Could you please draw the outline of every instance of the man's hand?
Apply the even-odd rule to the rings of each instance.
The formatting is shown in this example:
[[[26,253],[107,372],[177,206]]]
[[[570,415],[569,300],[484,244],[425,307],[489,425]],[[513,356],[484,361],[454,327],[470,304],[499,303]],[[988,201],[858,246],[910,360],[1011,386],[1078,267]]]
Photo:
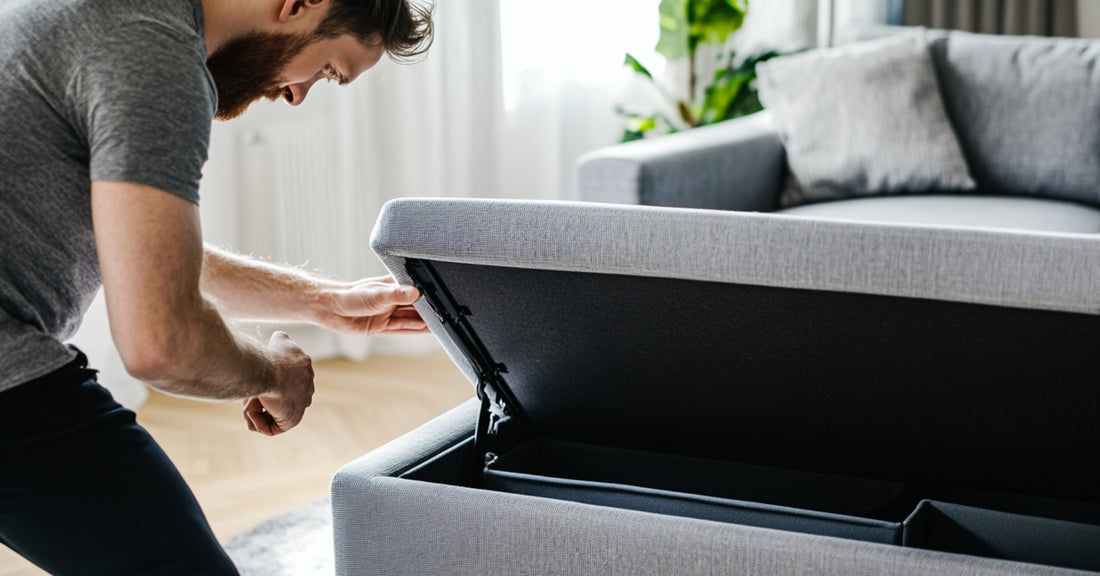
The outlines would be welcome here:
[[[272,392],[245,399],[243,411],[249,430],[269,436],[274,436],[285,432],[298,425],[304,414],[305,409],[311,405],[314,392],[314,374],[310,357],[283,332],[274,332],[268,343],[268,349],[274,361],[276,381]]]
[[[359,334],[416,333],[428,331],[426,325],[412,305],[420,297],[416,287],[398,285],[391,276],[366,279],[327,291],[321,299],[322,307],[317,320],[320,325],[339,331]]]

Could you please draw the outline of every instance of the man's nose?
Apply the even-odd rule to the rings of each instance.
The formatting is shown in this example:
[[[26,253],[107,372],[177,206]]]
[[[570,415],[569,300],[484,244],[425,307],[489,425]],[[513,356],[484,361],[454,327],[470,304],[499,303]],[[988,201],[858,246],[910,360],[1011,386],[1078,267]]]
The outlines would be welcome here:
[[[285,99],[291,106],[299,106],[305,99],[311,87],[324,76],[320,73],[306,81],[288,85]]]

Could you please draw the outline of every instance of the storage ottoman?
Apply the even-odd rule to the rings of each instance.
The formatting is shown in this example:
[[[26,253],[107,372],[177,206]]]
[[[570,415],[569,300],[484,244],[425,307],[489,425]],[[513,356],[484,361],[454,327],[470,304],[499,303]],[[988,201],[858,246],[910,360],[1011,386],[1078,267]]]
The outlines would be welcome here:
[[[477,398],[340,469],[331,485],[338,575],[523,574],[645,575],[762,574],[1067,574],[1100,571],[1100,485],[1093,470],[1099,450],[1100,236],[846,222],[761,214],[561,202],[404,199],[386,205],[371,244],[398,281],[417,284],[423,295],[417,309],[477,390]]]

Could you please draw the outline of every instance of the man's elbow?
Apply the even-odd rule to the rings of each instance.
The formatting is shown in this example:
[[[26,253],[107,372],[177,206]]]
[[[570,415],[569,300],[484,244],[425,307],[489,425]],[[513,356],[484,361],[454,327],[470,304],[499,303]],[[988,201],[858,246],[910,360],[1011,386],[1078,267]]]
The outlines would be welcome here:
[[[174,381],[180,377],[182,360],[182,346],[176,339],[147,331],[136,331],[120,338],[116,336],[116,346],[125,369],[132,377],[152,385],[160,385]]]

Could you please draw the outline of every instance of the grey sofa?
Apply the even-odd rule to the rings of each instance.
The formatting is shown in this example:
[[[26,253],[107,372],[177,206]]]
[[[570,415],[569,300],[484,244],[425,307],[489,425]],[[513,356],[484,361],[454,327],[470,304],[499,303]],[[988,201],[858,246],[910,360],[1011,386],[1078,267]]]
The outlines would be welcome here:
[[[748,117],[664,137],[600,149],[581,158],[577,170],[579,197],[585,201],[767,212],[804,217],[1095,234],[1100,232],[1100,74],[1100,40],[997,36],[885,26],[848,30],[841,51],[893,36],[923,33],[929,46],[936,86],[974,185],[941,190],[923,181],[906,188],[904,180],[886,191],[868,185],[867,174],[899,165],[918,171],[927,158],[919,154],[883,159],[872,154],[847,167],[843,149],[894,145],[913,130],[891,135],[889,116],[912,114],[904,109],[881,111],[878,117],[854,104],[850,115],[871,125],[870,134],[830,113],[835,102],[878,93],[899,81],[897,75],[865,74],[858,82],[830,67],[820,83],[786,84],[787,92],[771,99],[787,108],[762,112]],[[831,189],[806,194],[792,163],[814,155],[826,165],[802,169],[803,174],[833,178]],[[820,103],[817,115],[799,116],[790,109],[800,102]],[[799,149],[790,149],[791,143],[808,132],[811,140]],[[822,156],[822,148],[841,150],[832,156]],[[813,128],[828,131],[813,141]],[[906,154],[907,140],[898,150]]]
[[[1100,236],[854,222],[728,211],[585,203],[402,198],[385,206],[371,244],[398,280],[418,284],[425,296],[416,306],[480,397],[345,466],[331,483],[337,575],[620,575],[1083,574],[1100,569],[1100,493],[1092,468],[1100,446],[1095,344],[1100,336]]]

